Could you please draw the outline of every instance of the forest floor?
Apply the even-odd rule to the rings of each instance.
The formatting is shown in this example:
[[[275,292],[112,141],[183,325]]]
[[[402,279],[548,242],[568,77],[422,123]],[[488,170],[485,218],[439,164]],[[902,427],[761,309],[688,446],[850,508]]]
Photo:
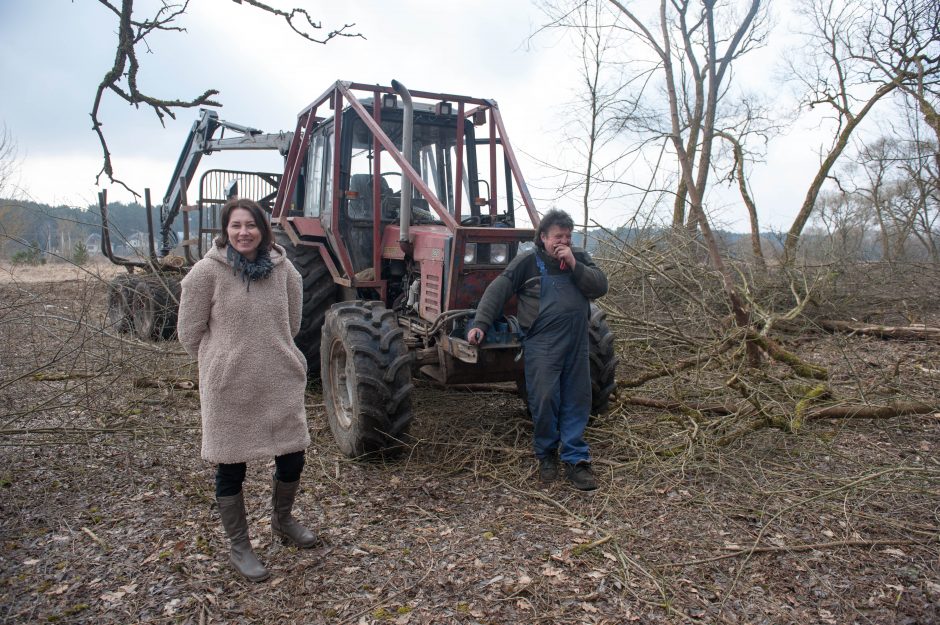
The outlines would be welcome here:
[[[414,397],[413,445],[398,461],[362,462],[340,456],[332,443],[319,389],[310,387],[306,401],[312,439],[295,516],[320,532],[322,543],[309,551],[287,548],[272,540],[269,520],[271,463],[250,464],[245,488],[252,538],[272,577],[253,585],[233,574],[213,498],[213,467],[199,459],[199,394],[178,381],[195,379],[195,367],[175,341],[149,345],[102,329],[105,285],[89,276],[53,281],[29,280],[2,270],[0,304],[0,623],[304,623],[477,624],[544,623],[940,624],[940,414],[877,420],[812,421],[796,434],[763,429],[723,447],[692,445],[682,453],[656,453],[671,431],[663,411],[617,404],[587,429],[601,489],[581,494],[563,482],[539,488],[530,451],[531,427],[520,398],[504,389],[452,391],[418,381]],[[905,384],[934,389],[940,382],[940,345],[821,334],[800,340],[801,353],[857,378],[888,372]]]

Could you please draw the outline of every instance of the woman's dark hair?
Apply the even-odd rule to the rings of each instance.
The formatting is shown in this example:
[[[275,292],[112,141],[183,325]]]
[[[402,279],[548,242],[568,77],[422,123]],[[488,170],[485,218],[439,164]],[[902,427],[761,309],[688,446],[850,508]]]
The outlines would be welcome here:
[[[544,244],[541,239],[541,235],[549,230],[553,225],[570,231],[574,231],[574,223],[571,217],[565,211],[558,209],[550,209],[541,219],[539,225],[535,232],[534,241],[537,247],[544,249]]]
[[[221,232],[215,239],[216,247],[225,248],[229,243],[227,229],[233,209],[247,209],[252,215],[262,235],[258,250],[271,250],[273,243],[273,232],[265,213],[258,203],[245,197],[228,201],[223,207],[221,213]]]

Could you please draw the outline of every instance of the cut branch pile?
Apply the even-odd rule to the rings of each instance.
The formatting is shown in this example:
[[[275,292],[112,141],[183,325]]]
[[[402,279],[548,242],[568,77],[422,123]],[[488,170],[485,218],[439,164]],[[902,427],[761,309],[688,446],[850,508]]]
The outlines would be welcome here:
[[[0,285],[0,482],[5,583],[0,622],[186,623],[379,622],[620,623],[733,622],[852,622],[863,604],[870,622],[931,622],[940,593],[936,578],[940,419],[817,423],[819,419],[885,416],[871,406],[917,412],[939,395],[940,346],[824,332],[803,313],[790,318],[786,289],[754,288],[747,295],[764,309],[748,330],[733,325],[722,302],[708,294],[713,275],[664,264],[653,280],[627,271],[629,258],[614,266],[611,305],[626,366],[612,416],[594,421],[587,433],[601,490],[588,496],[560,481],[539,485],[531,450],[532,424],[513,391],[479,386],[442,390],[429,383],[416,383],[412,449],[396,462],[356,462],[338,454],[316,389],[306,397],[311,438],[296,515],[317,529],[325,545],[309,550],[285,549],[270,538],[269,490],[273,463],[251,462],[246,481],[250,528],[272,578],[263,588],[232,577],[226,541],[213,506],[213,467],[200,459],[194,365],[176,344],[119,339],[106,325],[103,283]],[[825,381],[768,356],[759,369],[749,367],[744,342],[765,337],[802,363],[827,370]],[[796,430],[802,425],[813,434],[794,441],[768,428]],[[745,446],[715,447],[754,433]],[[881,592],[902,583],[904,592]]]
[[[4,347],[0,362],[0,398],[5,399],[3,415],[0,419],[0,445],[40,447],[51,444],[86,445],[107,440],[111,445],[151,438],[161,440],[174,431],[198,429],[198,424],[183,416],[197,403],[195,371],[190,359],[176,346],[143,342],[122,337],[109,326],[105,310],[106,282],[89,276],[87,280],[71,283],[67,290],[56,283],[24,284],[17,288],[5,286],[0,301],[0,343]],[[127,388],[140,389],[130,396]]]
[[[923,322],[901,326],[839,321],[818,317],[822,313],[835,318],[845,280],[857,289],[866,281],[848,268],[816,267],[799,273],[791,268],[772,270],[733,266],[739,279],[736,288],[746,302],[749,324],[741,327],[726,296],[723,278],[710,268],[696,240],[674,232],[658,238],[628,240],[609,232],[597,255],[609,273],[612,289],[602,303],[608,310],[608,322],[618,335],[622,361],[631,365],[620,373],[612,418],[627,418],[630,405],[661,410],[663,421],[678,427],[679,445],[660,446],[657,452],[669,456],[688,448],[692,442],[725,446],[765,427],[798,433],[807,423],[827,419],[879,419],[940,412],[938,392],[904,379],[896,372],[907,367],[918,374],[938,368],[897,362],[874,365],[872,354],[860,355],[843,346],[839,361],[822,362],[817,355],[799,353],[805,336],[819,337],[819,329],[840,333],[830,339],[844,342],[856,335],[912,341],[938,341],[940,329]],[[930,310],[929,296],[914,284],[907,298],[895,291],[896,310],[889,310],[879,291],[886,279],[884,267],[877,268],[883,279],[871,283],[878,310],[870,313],[889,319],[901,317]],[[857,316],[867,293],[856,290],[852,308],[844,311],[844,316]],[[855,372],[853,376],[831,374],[834,370]],[[866,265],[858,270],[868,274],[874,269]],[[920,265],[916,273],[924,277],[927,270]],[[902,279],[887,283],[906,284]],[[871,381],[873,365],[878,369]]]

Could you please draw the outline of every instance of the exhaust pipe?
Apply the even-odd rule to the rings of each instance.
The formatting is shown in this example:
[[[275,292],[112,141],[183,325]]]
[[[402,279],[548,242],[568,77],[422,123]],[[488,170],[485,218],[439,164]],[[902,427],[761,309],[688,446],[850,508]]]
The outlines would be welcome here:
[[[393,79],[391,84],[396,93],[402,98],[403,106],[402,151],[408,163],[413,163],[413,104],[411,94],[403,84]],[[400,233],[399,242],[402,249],[406,254],[410,254],[411,248],[409,236],[412,208],[413,185],[410,179],[403,171],[401,194],[400,219]]]

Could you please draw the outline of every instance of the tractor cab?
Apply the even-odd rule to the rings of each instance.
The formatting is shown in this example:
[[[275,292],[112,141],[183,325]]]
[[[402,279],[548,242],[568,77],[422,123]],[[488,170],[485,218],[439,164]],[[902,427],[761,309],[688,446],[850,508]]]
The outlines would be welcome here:
[[[390,309],[411,313],[430,325],[445,311],[475,308],[485,288],[532,237],[532,229],[516,229],[516,206],[525,206],[529,223],[537,223],[538,218],[505,133],[495,101],[444,94],[409,91],[395,82],[392,88],[340,82],[301,112],[273,216],[290,236],[293,244],[316,246],[337,282],[362,298],[382,300]],[[316,116],[323,109],[341,112],[330,117]]]

